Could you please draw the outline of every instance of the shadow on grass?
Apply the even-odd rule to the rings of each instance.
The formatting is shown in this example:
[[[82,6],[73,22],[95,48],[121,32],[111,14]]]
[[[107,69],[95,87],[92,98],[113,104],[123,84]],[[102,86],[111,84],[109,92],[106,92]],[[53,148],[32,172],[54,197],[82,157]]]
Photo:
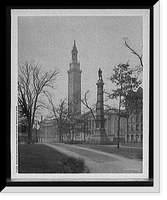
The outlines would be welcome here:
[[[65,173],[81,173],[83,172],[88,173],[89,171],[87,167],[85,165],[85,160],[81,158],[69,157],[67,160],[62,162],[63,165],[65,170]]]
[[[85,164],[85,160],[80,158],[69,157],[55,150],[50,147],[40,144],[30,144],[32,145],[25,144],[21,144],[23,145],[19,145],[18,164],[18,172],[21,173],[88,173],[89,171]]]

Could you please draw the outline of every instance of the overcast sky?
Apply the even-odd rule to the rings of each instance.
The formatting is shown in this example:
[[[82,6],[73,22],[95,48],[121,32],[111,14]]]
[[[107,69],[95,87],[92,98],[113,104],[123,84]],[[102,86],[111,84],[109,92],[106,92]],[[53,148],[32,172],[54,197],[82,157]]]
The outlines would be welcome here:
[[[96,103],[96,84],[98,77],[98,68],[101,68],[103,72],[104,88],[106,90],[111,90],[113,87],[112,83],[107,79],[112,73],[112,69],[120,63],[124,63],[128,61],[131,67],[139,65],[139,59],[135,56],[125,47],[123,38],[128,37],[129,39],[129,44],[140,54],[142,54],[143,38],[143,18],[139,16],[67,16],[57,17],[19,17],[18,25],[19,57],[19,63],[33,60],[41,62],[45,70],[59,69],[60,73],[56,83],[55,90],[51,92],[54,94],[55,104],[58,104],[60,100],[68,97],[68,80],[67,71],[69,68],[69,64],[71,60],[71,52],[73,45],[74,39],[76,40],[76,44],[78,51],[78,58],[80,62],[80,66],[82,71],[81,79],[82,81],[81,92],[82,96],[88,89],[90,90],[89,99],[90,103]],[[114,104],[114,101],[110,103]]]

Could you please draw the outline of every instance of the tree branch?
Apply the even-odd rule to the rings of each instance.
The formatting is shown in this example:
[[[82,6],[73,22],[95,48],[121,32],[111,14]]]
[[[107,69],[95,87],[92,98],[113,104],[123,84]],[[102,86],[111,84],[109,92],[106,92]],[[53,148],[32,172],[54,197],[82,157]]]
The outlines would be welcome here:
[[[125,38],[125,44],[127,48],[131,50],[132,54],[136,55],[139,59],[140,61],[141,66],[143,67],[142,55],[139,55],[133,48],[129,46]]]
[[[85,92],[87,93],[84,94],[84,99],[80,99],[80,100],[90,111],[94,119],[95,121],[96,119],[96,118],[94,114],[93,110],[89,105],[88,101],[87,100],[87,95],[89,92],[89,90]]]

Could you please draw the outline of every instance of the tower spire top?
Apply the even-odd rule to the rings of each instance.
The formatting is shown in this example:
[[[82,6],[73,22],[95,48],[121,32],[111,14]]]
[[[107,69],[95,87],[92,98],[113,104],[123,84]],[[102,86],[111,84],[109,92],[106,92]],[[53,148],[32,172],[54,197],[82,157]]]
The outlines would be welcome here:
[[[72,53],[78,53],[77,47],[76,46],[76,42],[74,38],[74,45],[73,46]]]
[[[76,42],[74,38],[74,43],[72,51],[72,60],[73,62],[77,62],[77,55],[78,51],[76,46]]]

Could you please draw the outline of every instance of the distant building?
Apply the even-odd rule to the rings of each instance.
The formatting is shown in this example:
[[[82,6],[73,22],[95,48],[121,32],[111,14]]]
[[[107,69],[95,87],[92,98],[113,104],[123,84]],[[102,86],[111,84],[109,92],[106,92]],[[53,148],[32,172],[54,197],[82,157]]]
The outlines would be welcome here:
[[[80,64],[77,58],[78,51],[76,45],[75,41],[74,39],[74,44],[73,48],[71,52],[72,54],[72,60],[69,65],[69,70],[67,71],[68,75],[68,98],[69,112],[72,112],[76,114],[74,115],[80,115],[81,113],[81,100],[80,102],[81,96],[81,76],[82,70],[80,70]]]
[[[105,121],[104,125],[106,133],[111,143],[117,143],[118,133],[118,118],[117,113],[113,110],[109,110],[111,111],[104,111],[107,113],[104,113]],[[87,122],[86,127],[85,134],[86,132],[86,137],[85,141],[90,141],[91,139],[91,135],[95,134],[95,132],[96,126],[95,121],[90,111],[86,113],[81,115],[81,119],[83,120],[83,119]],[[122,117],[121,116],[120,123],[121,124],[120,131],[120,142],[125,142],[126,126],[126,118]],[[78,138],[80,138],[80,140],[83,140],[84,138],[84,133],[83,131],[77,134]],[[77,138],[76,136],[76,140],[78,140]]]
[[[142,112],[141,112],[137,114],[133,114],[129,117],[128,122],[128,129],[125,135],[125,142],[141,142],[142,144],[143,140],[143,116]]]
[[[56,121],[53,119],[46,119],[42,120],[39,124],[40,126],[39,141],[42,142],[53,142],[58,141],[58,134]]]
[[[89,111],[79,116],[78,119],[78,123],[75,128],[75,133],[73,139],[73,141],[87,142],[91,142],[91,136],[96,133],[95,132],[96,127],[94,118],[93,117],[90,111]],[[59,142],[59,134],[58,129],[56,123],[56,121],[52,119],[44,119],[44,120],[40,122],[40,141],[43,142]],[[117,143],[118,131],[117,133],[118,127],[118,117],[114,110],[109,110],[105,115],[105,127],[106,133],[111,143]],[[120,138],[120,142],[125,142],[126,126],[127,128],[126,118],[122,117],[121,118]],[[63,136],[63,140],[64,142],[68,142],[72,140],[70,133],[68,134],[64,134]]]
[[[127,124],[127,120],[125,117],[121,117],[120,122],[120,142],[123,143],[142,143],[143,141],[143,115],[141,111],[140,113],[136,114],[131,114],[131,115],[128,119],[128,126]],[[73,141],[87,142],[91,142],[91,136],[96,133],[95,132],[96,127],[94,118],[93,117],[90,111],[89,111],[79,116],[81,117],[78,118],[78,123],[75,129],[75,133],[73,139]],[[59,142],[59,134],[58,129],[56,123],[56,121],[52,119],[44,119],[44,120],[40,122],[39,139],[39,141],[44,142]],[[106,111],[105,118],[105,127],[106,133],[111,143],[116,144],[117,144],[118,132],[118,118],[117,114],[115,110],[111,110],[107,112]],[[63,135],[63,140],[64,142],[68,142],[72,140],[71,136],[69,131],[69,135],[67,133]]]
[[[129,116],[127,123],[127,131],[125,135],[125,142],[132,142],[136,143],[138,142],[142,143],[143,141],[143,89],[141,87],[137,90],[138,91],[133,93],[133,98],[135,98],[137,106],[138,106],[137,110],[133,110],[135,111]]]

